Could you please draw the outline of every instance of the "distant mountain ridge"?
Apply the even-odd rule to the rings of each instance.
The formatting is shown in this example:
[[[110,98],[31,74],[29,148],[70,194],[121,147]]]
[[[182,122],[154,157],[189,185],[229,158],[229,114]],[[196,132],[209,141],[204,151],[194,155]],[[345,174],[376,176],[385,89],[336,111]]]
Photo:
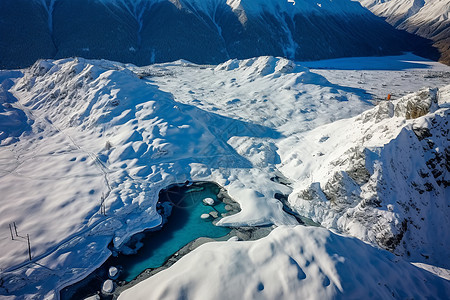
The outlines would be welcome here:
[[[434,46],[441,52],[440,61],[450,65],[450,1],[442,0],[358,0],[363,5],[369,9],[375,14],[386,19],[387,22],[398,28],[423,37],[431,39],[435,42]]]
[[[219,63],[231,58],[240,59],[264,55],[283,56],[291,59],[306,60],[351,56],[362,56],[395,54],[428,46],[426,41],[396,30],[356,2],[347,0],[317,1],[298,0],[295,5],[284,0],[250,0],[246,1],[234,0],[157,0],[153,1],[147,0],[2,0],[0,4],[0,68],[14,68],[28,66],[40,58],[59,58],[75,56],[90,58],[102,58],[141,65],[185,59],[198,63]]]

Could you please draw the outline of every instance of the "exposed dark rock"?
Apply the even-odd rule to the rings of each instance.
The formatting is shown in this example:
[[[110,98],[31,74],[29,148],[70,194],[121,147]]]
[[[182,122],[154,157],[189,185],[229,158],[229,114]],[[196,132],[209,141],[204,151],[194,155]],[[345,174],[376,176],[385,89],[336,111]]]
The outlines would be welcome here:
[[[407,119],[415,119],[419,117],[423,116],[430,112],[432,107],[437,101],[437,89],[424,89],[419,92],[411,97],[406,99],[395,106],[394,112],[395,116],[401,116]]]
[[[384,248],[389,251],[394,252],[397,247],[400,243],[408,227],[408,222],[405,218],[401,223],[401,227],[398,229],[398,233],[394,234],[390,231],[385,231],[384,230],[383,235],[377,235],[376,238],[378,245]]]
[[[327,182],[323,191],[327,198],[331,203],[332,208],[338,211],[348,208],[348,206],[358,202],[359,198],[360,188],[355,181],[350,178],[346,172],[336,172],[331,180]]]
[[[424,139],[425,138],[430,137],[432,136],[429,129],[427,128],[413,128],[413,130],[416,135],[420,141]]]

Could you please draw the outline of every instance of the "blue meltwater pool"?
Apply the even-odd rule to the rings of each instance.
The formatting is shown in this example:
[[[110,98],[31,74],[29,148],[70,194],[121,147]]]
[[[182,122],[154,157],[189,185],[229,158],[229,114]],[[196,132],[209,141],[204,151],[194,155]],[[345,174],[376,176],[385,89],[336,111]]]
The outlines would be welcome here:
[[[103,282],[108,279],[108,269],[112,266],[119,267],[120,271],[119,276],[115,281],[131,281],[146,269],[161,267],[170,257],[187,244],[200,237],[218,238],[227,235],[232,229],[225,227],[215,226],[213,222],[215,218],[220,218],[222,214],[226,213],[225,204],[217,198],[221,190],[219,186],[212,182],[196,182],[191,184],[183,184],[173,185],[160,191],[157,209],[163,215],[167,215],[171,209],[171,212],[162,228],[156,231],[148,231],[137,235],[131,240],[129,248],[133,249],[137,244],[142,245],[135,254],[127,255],[120,253],[115,257],[111,256],[103,265],[82,281],[65,288],[61,292],[61,299],[83,299],[88,296],[98,294],[104,299],[109,299],[113,296],[103,295],[100,292]],[[203,200],[210,197],[214,201],[214,205],[206,205]]]
[[[226,213],[225,204],[217,199],[219,189],[217,185],[213,183],[196,183],[190,186],[182,185],[179,186],[175,185],[161,191],[159,195],[159,203],[168,203],[172,206],[172,211],[166,224],[158,231],[145,233],[145,237],[142,240],[143,245],[135,255],[120,255],[115,261],[116,264],[122,266],[123,270],[119,278],[126,281],[131,281],[143,271],[148,268],[156,268],[162,266],[168,258],[188,243],[200,237],[206,237],[215,238],[225,236],[230,232],[230,228],[217,226],[213,225],[213,218],[202,219],[201,215],[217,212],[219,217],[224,213]],[[202,200],[206,198],[212,198],[215,204],[213,206],[205,205]]]

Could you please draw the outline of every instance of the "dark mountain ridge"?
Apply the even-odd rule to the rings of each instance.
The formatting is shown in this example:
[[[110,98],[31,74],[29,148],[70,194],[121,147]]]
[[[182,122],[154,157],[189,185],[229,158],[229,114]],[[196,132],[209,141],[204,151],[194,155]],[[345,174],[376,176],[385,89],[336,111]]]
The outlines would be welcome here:
[[[434,54],[427,40],[396,30],[387,23],[356,3],[348,0],[338,0],[320,5],[305,0],[297,2],[296,7],[284,0],[253,0],[244,2],[219,0],[157,0],[153,1],[137,0],[1,0],[0,5],[0,68],[16,68],[29,66],[39,58],[60,58],[78,56],[89,58],[100,58],[133,63],[139,65],[183,59],[202,64],[216,64],[231,58],[240,59],[264,55],[280,56],[298,60],[310,60],[351,56],[366,56],[399,54],[403,51],[420,51],[432,58]]]

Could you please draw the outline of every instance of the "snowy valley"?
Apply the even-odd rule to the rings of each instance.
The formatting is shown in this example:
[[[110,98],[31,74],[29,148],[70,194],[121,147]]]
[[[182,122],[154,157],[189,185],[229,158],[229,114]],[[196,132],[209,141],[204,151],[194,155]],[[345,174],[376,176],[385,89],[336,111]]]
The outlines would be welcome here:
[[[0,154],[1,227],[0,238],[0,295],[6,299],[37,298],[57,299],[62,288],[83,278],[103,263],[111,254],[111,249],[120,249],[134,234],[161,224],[162,219],[157,209],[158,192],[171,184],[188,181],[214,181],[224,188],[241,209],[238,213],[221,218],[217,226],[271,226],[275,229],[265,238],[255,241],[235,241],[208,243],[194,250],[172,266],[124,292],[120,299],[166,298],[177,299],[184,295],[190,298],[294,299],[300,297],[327,299],[354,297],[383,298],[446,298],[450,294],[449,271],[449,151],[450,67],[406,54],[398,57],[344,59],[303,63],[277,57],[265,56],[243,60],[230,60],[218,65],[198,65],[184,60],[142,67],[108,61],[78,58],[38,61],[32,67],[17,71],[1,71]],[[322,228],[306,227],[282,208],[284,203],[296,213],[320,224]],[[19,234],[12,241],[8,227],[11,223]],[[28,258],[27,233],[31,239],[32,261]],[[389,102],[384,99],[389,91],[394,96]],[[421,268],[430,269],[446,280]]]
[[[450,113],[449,0],[0,0],[0,250],[0,299],[118,299],[123,300],[150,299],[450,299]]]

